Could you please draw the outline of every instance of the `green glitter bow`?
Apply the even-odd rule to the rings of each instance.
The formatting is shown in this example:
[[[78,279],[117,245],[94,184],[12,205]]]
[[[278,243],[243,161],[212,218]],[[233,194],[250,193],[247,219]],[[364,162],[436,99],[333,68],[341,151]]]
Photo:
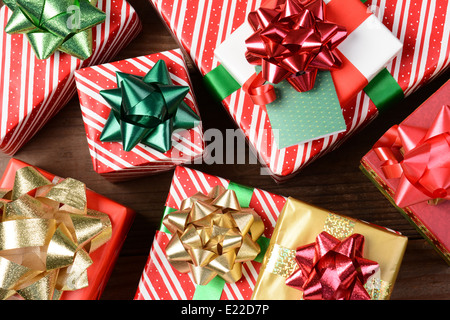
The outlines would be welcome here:
[[[92,55],[92,28],[98,24],[104,22],[107,15],[96,7],[97,0],[3,0],[4,4],[13,12],[4,30],[9,34],[25,34],[35,53],[39,59],[47,59],[57,50],[67,53],[84,61]]]
[[[122,142],[124,151],[131,151],[138,143],[142,143],[164,153],[172,148],[172,132],[177,129],[192,129],[200,118],[183,100],[189,90],[189,86],[177,86],[173,84],[164,61],[160,59],[149,72],[143,77],[136,76],[131,74],[116,72],[118,88],[99,91],[102,96],[112,108],[112,109],[99,139],[104,142]]]

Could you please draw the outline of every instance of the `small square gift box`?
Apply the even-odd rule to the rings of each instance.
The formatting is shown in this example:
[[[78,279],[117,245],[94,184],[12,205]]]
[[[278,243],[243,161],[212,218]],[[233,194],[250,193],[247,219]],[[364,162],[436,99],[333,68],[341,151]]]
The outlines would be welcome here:
[[[204,154],[204,141],[200,117],[185,61],[180,50],[176,49],[159,53],[123,60],[83,69],[76,72],[76,82],[89,148],[95,171],[111,181],[126,180],[170,170],[180,164],[192,162]]]
[[[288,198],[279,218],[262,263],[252,299],[258,300],[386,300],[391,295],[407,244],[407,238],[391,230],[324,210],[292,198]]]
[[[389,200],[450,265],[450,201],[450,161],[450,81],[448,81],[404,120],[399,124],[392,127],[379,139],[373,147],[361,160],[360,168]]]
[[[135,296],[136,300],[249,300],[252,294],[263,256],[279,214],[287,198],[258,189],[240,185],[228,180],[184,167],[179,166],[175,170],[160,229],[156,231],[149,256],[141,277]]]
[[[0,266],[0,299],[51,300],[95,300],[100,298],[108,280],[135,215],[133,211],[109,199],[86,188],[85,184],[72,178],[61,178],[16,159],[11,159],[0,181],[2,212],[0,223]]]
[[[418,0],[405,3],[390,0],[382,2],[342,0],[324,1],[324,21],[314,1],[300,1],[307,5],[309,13],[301,13],[297,1],[215,1],[207,2],[196,0],[179,1],[171,0],[162,1],[150,0],[176,38],[205,77],[205,83],[223,104],[230,115],[244,133],[252,150],[257,154],[262,165],[278,183],[289,179],[314,160],[339,147],[346,139],[369,123],[383,110],[416,90],[446,69],[449,65],[448,30],[446,26],[447,4],[439,5]],[[313,23],[320,25],[321,36],[284,29],[285,26],[297,26],[296,22]],[[299,94],[291,85],[300,87],[313,82],[314,89],[301,93],[303,104],[299,103]],[[297,72],[302,65],[318,66],[319,72]],[[283,66],[300,76],[287,82]],[[319,59],[314,59],[306,52],[298,51],[300,38],[309,53],[318,54]],[[271,81],[285,80],[278,83],[264,82],[262,75],[271,75]],[[275,11],[288,7],[293,16],[288,17],[287,12]],[[279,65],[266,63],[274,60],[278,61]],[[280,37],[285,35],[287,40],[280,42]],[[323,103],[316,103],[317,94]],[[275,25],[282,25],[281,29],[271,28]],[[344,39],[342,26],[347,34]]]
[[[0,130],[0,151],[12,156],[41,129],[53,116],[63,108],[76,93],[74,70],[106,62],[111,59],[134,39],[141,30],[139,17],[129,3],[124,0],[52,0],[42,1],[4,0],[0,12],[0,87],[2,108]]]

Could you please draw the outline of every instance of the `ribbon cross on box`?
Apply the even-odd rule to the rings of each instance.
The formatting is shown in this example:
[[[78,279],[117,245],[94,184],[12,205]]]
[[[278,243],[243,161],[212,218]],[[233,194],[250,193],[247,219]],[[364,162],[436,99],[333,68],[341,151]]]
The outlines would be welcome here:
[[[322,8],[324,19],[318,24],[328,23],[341,26],[347,31],[347,37],[338,44],[335,49],[337,58],[341,60],[340,67],[336,68],[320,69],[315,80],[314,88],[305,92],[299,92],[284,80],[278,83],[269,83],[275,87],[276,97],[274,101],[265,105],[270,121],[272,129],[276,131],[274,136],[278,149],[281,149],[343,132],[347,129],[341,108],[345,105],[369,84],[401,50],[403,44],[358,0],[314,0],[306,2],[305,9],[313,12],[317,12],[316,8]],[[247,61],[247,41],[255,32],[247,20],[227,38],[215,51],[215,56],[223,69],[236,81],[236,87],[245,87],[248,80],[258,74],[260,70]],[[262,2],[261,8],[268,9],[292,5],[298,6],[299,1],[279,1],[269,0]],[[287,19],[286,14],[281,12],[283,19]]]

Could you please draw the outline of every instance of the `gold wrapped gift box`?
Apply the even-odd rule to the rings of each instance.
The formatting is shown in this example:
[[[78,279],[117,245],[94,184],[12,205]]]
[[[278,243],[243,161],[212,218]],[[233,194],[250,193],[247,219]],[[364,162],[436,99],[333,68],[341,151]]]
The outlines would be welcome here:
[[[380,265],[378,277],[374,277],[367,282],[365,288],[373,300],[389,299],[403,258],[407,243],[407,238],[395,232],[368,223],[363,221],[336,214],[289,197],[282,211],[272,236],[269,247],[265,255],[254,291],[251,299],[258,300],[302,300],[302,291],[293,288],[286,285],[285,281],[298,267],[295,258],[296,248],[315,242],[317,235],[324,231],[341,240],[353,234],[361,234],[365,237],[364,258],[375,261]]]

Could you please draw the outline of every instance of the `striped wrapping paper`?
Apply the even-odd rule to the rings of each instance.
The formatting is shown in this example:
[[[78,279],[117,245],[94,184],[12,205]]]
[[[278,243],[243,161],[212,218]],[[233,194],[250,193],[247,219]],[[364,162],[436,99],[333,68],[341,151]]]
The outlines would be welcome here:
[[[450,65],[450,49],[448,45],[450,33],[450,20],[446,18],[450,10],[449,1],[421,0],[368,0],[365,4],[378,18],[403,44],[403,48],[399,55],[388,64],[387,68],[407,96],[443,72]],[[378,114],[377,108],[365,93],[361,92],[342,108],[347,128],[345,132],[309,142],[281,149],[277,148],[265,107],[253,105],[249,97],[240,89],[225,99],[223,103],[233,119],[243,131],[249,143],[250,148],[254,150],[263,166],[267,168],[269,173],[278,183],[290,178],[311,162],[338,147],[349,137],[372,121]],[[191,57],[202,74],[206,74],[220,64],[214,56],[214,50],[235,30],[244,22],[248,13],[258,8],[262,0],[250,0],[246,1],[236,0],[150,0],[181,45]]]
[[[152,246],[148,259],[143,271],[134,300],[191,300],[195,290],[195,285],[190,274],[181,274],[170,265],[165,255],[165,248],[171,236],[163,231],[157,231]],[[222,178],[210,175],[191,169],[179,166],[175,170],[168,197],[166,201],[166,206],[175,209],[179,209],[182,200],[191,196],[200,191],[206,194],[216,185],[223,185],[226,189],[231,181]],[[265,226],[264,237],[271,238],[277,219],[286,201],[285,197],[277,195],[255,188],[249,206],[255,210],[261,217]],[[250,300],[259,273],[260,263],[254,261],[243,264],[243,278],[234,284],[226,284],[221,296],[221,300]]]
[[[110,113],[111,108],[99,93],[100,90],[117,88],[115,71],[118,71],[143,76],[150,70],[157,61],[161,59],[165,61],[174,85],[190,86],[190,90],[184,100],[190,108],[199,114],[196,101],[185,62],[181,51],[177,49],[139,57],[132,58],[82,69],[75,72],[76,84],[80,101],[80,105],[85,126],[89,148],[95,171],[111,181],[128,180],[173,169],[177,165],[193,161],[202,156],[205,148],[201,123],[189,130],[176,131],[173,135],[173,148],[165,153],[160,152],[143,144],[139,144],[129,152],[124,151],[121,142],[102,142],[99,138]]]
[[[82,61],[59,51],[45,61],[37,59],[26,38],[22,35],[8,35],[3,31],[12,13],[5,5],[0,10],[0,69],[0,98],[1,102],[0,125],[0,150],[9,155],[13,155],[43,127],[57,112],[61,110],[76,93],[74,71],[87,66],[106,62],[111,59],[135,37],[142,30],[139,18],[134,9],[124,0],[99,0],[97,7],[108,14],[105,22],[93,28],[93,54],[89,59]]]

